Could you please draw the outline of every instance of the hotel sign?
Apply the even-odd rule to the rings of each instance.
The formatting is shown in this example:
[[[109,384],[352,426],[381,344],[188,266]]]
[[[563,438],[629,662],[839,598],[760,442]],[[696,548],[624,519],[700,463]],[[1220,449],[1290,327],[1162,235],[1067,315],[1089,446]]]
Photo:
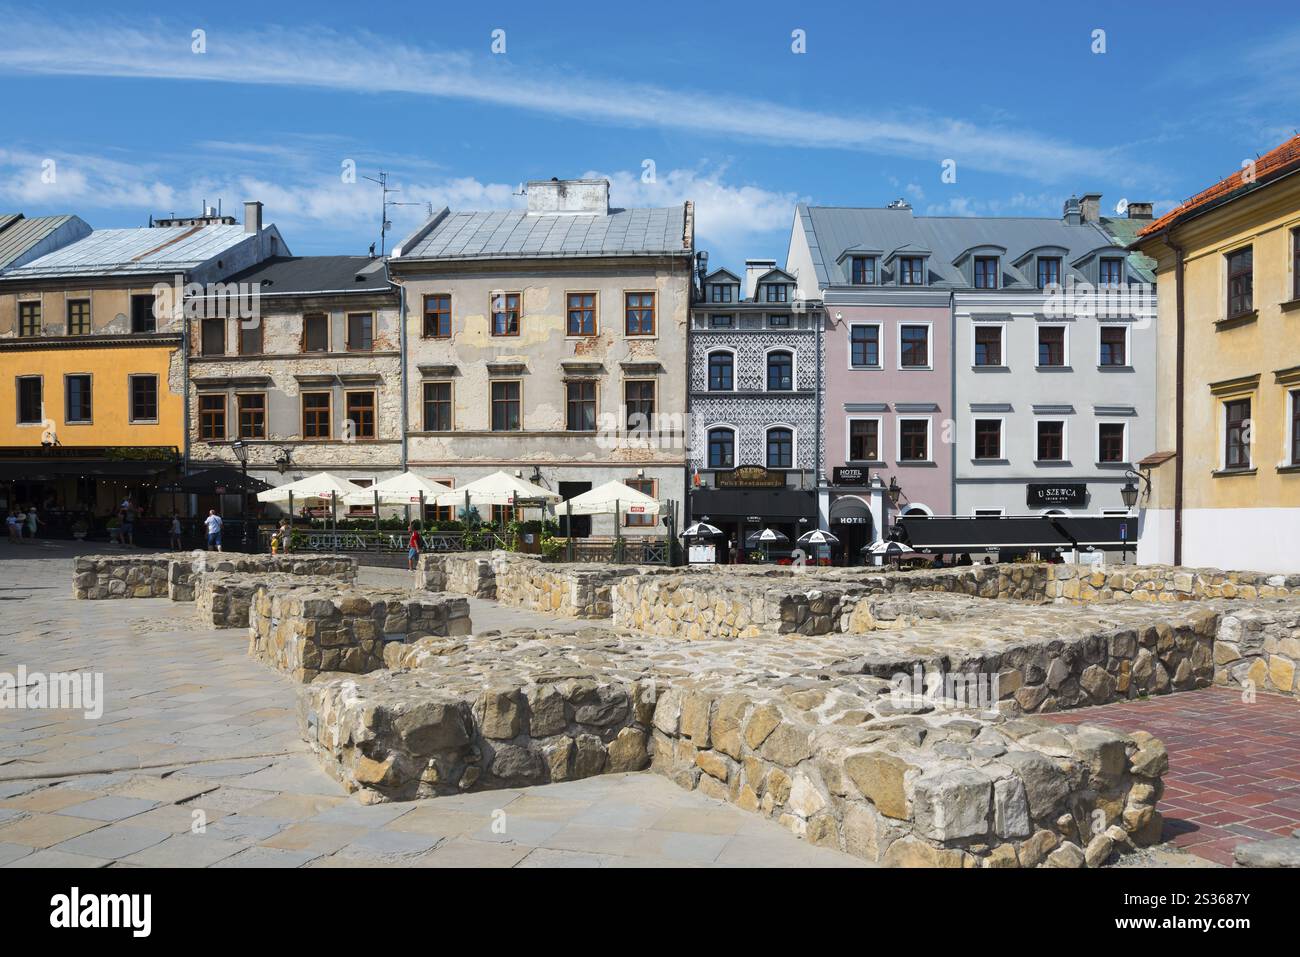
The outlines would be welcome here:
[[[1027,484],[1027,506],[1032,507],[1051,507],[1055,506],[1082,507],[1086,505],[1087,487],[1084,483],[1038,484]]]
[[[773,471],[763,467],[751,465],[743,465],[729,471],[722,471],[715,473],[715,487],[720,488],[783,488],[786,483],[784,473]]]
[[[833,484],[837,486],[867,486],[870,480],[869,469],[860,467],[845,466],[833,468]]]

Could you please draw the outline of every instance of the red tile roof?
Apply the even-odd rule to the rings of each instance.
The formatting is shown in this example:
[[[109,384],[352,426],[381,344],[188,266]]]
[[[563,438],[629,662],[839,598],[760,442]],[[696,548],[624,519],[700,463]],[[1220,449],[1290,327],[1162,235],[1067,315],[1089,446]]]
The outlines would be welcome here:
[[[1175,209],[1149,224],[1138,233],[1139,237],[1151,235],[1172,225],[1196,210],[1228,197],[1242,187],[1252,185],[1244,181],[1246,170],[1242,169],[1192,197]],[[1267,179],[1300,165],[1300,135],[1296,135],[1255,161],[1255,185]]]

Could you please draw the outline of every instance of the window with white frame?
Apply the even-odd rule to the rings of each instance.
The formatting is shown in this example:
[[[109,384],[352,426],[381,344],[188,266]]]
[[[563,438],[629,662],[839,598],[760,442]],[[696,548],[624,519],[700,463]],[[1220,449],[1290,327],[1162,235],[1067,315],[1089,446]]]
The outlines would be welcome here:
[[[930,324],[916,324],[907,323],[899,325],[899,369],[927,369],[931,366],[930,339]]]
[[[1066,460],[1066,425],[1063,419],[1041,419],[1036,421],[1035,452],[1035,460],[1041,462],[1061,462]]]
[[[1037,367],[1044,368],[1063,367],[1068,366],[1067,327],[1063,325],[1038,325],[1037,330]]]
[[[931,422],[928,418],[899,418],[897,422],[898,437],[897,462],[930,462],[930,434]]]
[[[1002,446],[1003,418],[976,418],[973,422],[973,459],[978,460],[999,460],[1003,459]]]
[[[1126,423],[1120,422],[1098,422],[1097,427],[1097,462],[1103,464],[1117,464],[1127,462],[1127,432]]]
[[[1130,365],[1129,344],[1129,325],[1125,323],[1102,323],[1098,325],[1099,334],[1098,366],[1103,367],[1126,367]]]
[[[724,426],[719,426],[707,430],[707,456],[708,468],[715,469],[730,469],[735,467],[735,456],[736,434],[734,429]]]
[[[768,469],[792,469],[794,465],[794,430],[787,426],[776,426],[766,429],[766,461]]]
[[[880,430],[881,420],[877,418],[850,417],[846,423],[847,462],[869,462],[880,461]]]
[[[855,368],[880,368],[882,364],[880,346],[880,324],[850,324],[850,367]]]
[[[1005,326],[1001,324],[978,323],[973,325],[973,364],[977,367],[1001,367],[1005,365]]]

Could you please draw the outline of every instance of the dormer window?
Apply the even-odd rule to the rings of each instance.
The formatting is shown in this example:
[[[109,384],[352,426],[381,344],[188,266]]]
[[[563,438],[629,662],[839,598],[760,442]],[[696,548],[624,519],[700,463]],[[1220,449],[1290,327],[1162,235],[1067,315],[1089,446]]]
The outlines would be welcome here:
[[[1108,257],[1099,260],[1099,284],[1103,286],[1120,286],[1123,281],[1123,259]]]
[[[925,262],[923,257],[901,257],[899,261],[899,285],[923,285]]]
[[[1061,281],[1061,267],[1062,261],[1060,257],[1039,257],[1037,261],[1037,287],[1042,290],[1052,286],[1059,286]]]
[[[851,282],[855,285],[874,285],[876,281],[876,258],[872,256],[854,256],[851,260]]]
[[[995,289],[999,287],[999,257],[974,257],[974,287],[982,289]]]
[[[710,284],[710,290],[709,301],[717,303],[728,303],[733,301],[733,286],[730,284],[720,283]]]
[[[764,301],[768,303],[783,303],[788,301],[788,288],[786,284],[778,283],[764,284]]]

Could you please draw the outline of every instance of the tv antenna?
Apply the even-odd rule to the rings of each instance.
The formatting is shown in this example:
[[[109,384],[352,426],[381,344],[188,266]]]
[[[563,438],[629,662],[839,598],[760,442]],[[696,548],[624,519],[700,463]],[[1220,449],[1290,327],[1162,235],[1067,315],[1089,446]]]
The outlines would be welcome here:
[[[424,206],[432,217],[432,202],[403,202],[393,201],[388,198],[390,193],[396,193],[402,190],[388,186],[388,178],[389,174],[385,171],[379,171],[377,177],[364,176],[362,177],[381,186],[382,207],[381,212],[381,225],[379,245],[381,258],[386,255],[386,235],[393,225],[388,216],[388,208],[396,206]],[[371,249],[373,255],[373,243]]]

